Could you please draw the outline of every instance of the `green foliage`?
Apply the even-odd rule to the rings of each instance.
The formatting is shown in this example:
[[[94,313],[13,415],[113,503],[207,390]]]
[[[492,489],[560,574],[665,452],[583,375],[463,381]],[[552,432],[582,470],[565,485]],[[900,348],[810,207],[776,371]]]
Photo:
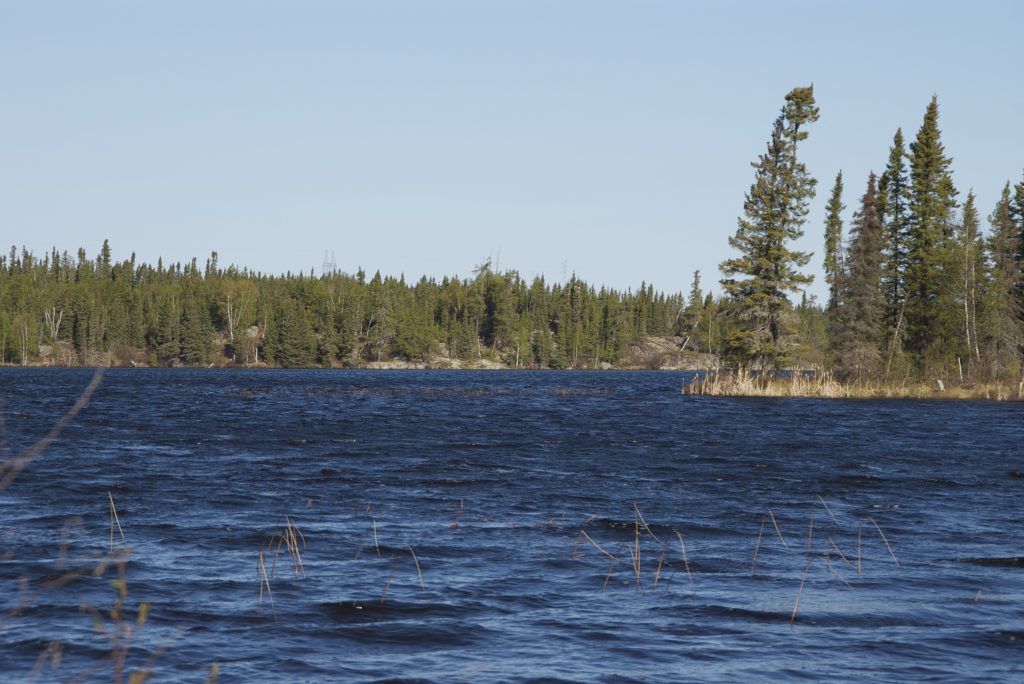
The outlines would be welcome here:
[[[8,257],[0,257],[0,363],[201,365],[264,364],[288,367],[341,366],[396,359],[437,363],[490,359],[520,368],[593,368],[604,362],[618,362],[628,353],[630,344],[644,336],[673,334],[684,301],[682,295],[664,295],[645,283],[635,292],[597,289],[575,276],[566,283],[550,285],[540,277],[528,284],[514,271],[495,273],[488,262],[475,270],[473,279],[422,279],[413,286],[401,278],[333,273],[317,278],[304,274],[275,277],[219,265],[216,252],[201,267],[196,259],[186,264],[138,263],[135,258],[114,262],[107,242],[98,257],[90,260],[82,249],[75,258],[55,250],[41,259],[13,247]]]
[[[933,370],[940,373],[945,370],[951,358],[948,343],[956,314],[952,309],[956,304],[943,294],[948,291],[948,270],[951,259],[952,211],[956,206],[956,193],[951,176],[951,159],[946,157],[939,127],[937,98],[933,97],[927,108],[922,126],[910,148],[910,185],[909,228],[905,280],[906,300],[907,345],[914,351],[919,371]]]
[[[829,286],[829,300],[827,306],[829,310],[835,309],[839,304],[840,277],[842,269],[843,225],[841,214],[845,207],[842,202],[843,184],[842,172],[838,171],[832,191],[826,208],[824,269],[826,282]]]
[[[877,190],[877,178],[872,172],[858,210],[854,216],[848,253],[840,282],[842,306],[838,308],[836,324],[829,329],[835,356],[837,374],[841,379],[862,381],[877,378],[882,368],[882,351],[884,344],[884,317],[886,306],[884,292],[880,286],[883,273],[883,252],[885,241],[885,232],[881,217],[882,206]]]
[[[798,143],[807,138],[806,126],[819,118],[811,87],[793,89],[786,97],[781,113],[775,121],[766,151],[752,165],[755,169],[755,180],[745,198],[744,216],[739,219],[737,232],[728,242],[741,256],[723,262],[719,268],[726,277],[720,282],[731,300],[729,308],[738,325],[729,337],[728,354],[734,365],[756,365],[762,368],[779,368],[787,363],[789,350],[793,347],[791,307],[787,295],[812,281],[812,277],[796,270],[809,262],[810,254],[793,250],[788,245],[803,236],[803,227],[816,183],[797,156]]]

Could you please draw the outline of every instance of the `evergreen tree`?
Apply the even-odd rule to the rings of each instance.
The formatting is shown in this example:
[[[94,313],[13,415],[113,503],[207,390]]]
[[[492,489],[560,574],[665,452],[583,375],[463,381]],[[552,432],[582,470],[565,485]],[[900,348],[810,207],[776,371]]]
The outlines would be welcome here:
[[[909,242],[910,220],[909,207],[910,201],[905,149],[902,130],[898,129],[894,137],[886,169],[879,180],[879,196],[886,233],[883,273],[883,287],[886,299],[885,330],[886,372],[890,370],[895,357],[901,348],[905,334],[906,274],[908,263],[907,247]]]
[[[1009,203],[1008,211],[1010,220],[1015,227],[1015,258],[1019,268],[1024,269],[1024,180],[1014,187],[1013,201]],[[1016,283],[1016,292],[1017,306],[1024,317],[1024,278]]]
[[[948,360],[949,324],[957,316],[950,309],[950,301],[940,301],[940,295],[949,274],[943,272],[949,262],[951,223],[951,211],[956,205],[956,193],[950,173],[951,158],[946,157],[939,127],[937,98],[933,97],[927,108],[923,122],[915,140],[910,147],[910,184],[909,228],[907,249],[906,294],[907,348],[915,357],[919,371],[923,371],[927,365],[941,364],[943,360]]]
[[[1021,366],[1020,350],[1024,342],[1024,322],[1021,317],[1024,310],[1018,297],[1022,279],[1019,230],[1012,214],[1012,202],[1009,183],[1007,183],[995,208],[989,218],[991,233],[985,244],[989,284],[985,290],[981,334],[990,377],[997,380],[1019,377]]]
[[[842,172],[838,171],[826,210],[825,233],[824,269],[826,282],[829,287],[829,300],[827,306],[829,310],[835,309],[839,304],[840,278],[842,271],[843,226],[841,214],[845,207],[842,203],[843,183]]]
[[[981,282],[984,277],[984,247],[979,230],[979,220],[973,192],[970,191],[963,207],[962,222],[958,227],[954,242],[958,258],[956,263],[958,278],[958,298],[962,312],[963,349],[968,357],[973,357],[974,361],[980,362],[980,346],[978,338],[978,318]]]
[[[885,232],[881,217],[881,204],[877,189],[877,180],[873,171],[869,177],[867,187],[853,221],[845,272],[841,280],[842,298],[835,327],[829,330],[830,335],[835,335],[831,345],[835,351],[837,373],[841,378],[861,380],[877,376],[882,368],[882,348],[884,337],[885,294],[882,289],[883,253],[885,242]]]
[[[739,326],[730,341],[730,355],[738,365],[756,364],[763,368],[778,368],[786,362],[790,333],[788,292],[794,292],[812,280],[812,276],[800,273],[797,269],[808,263],[811,255],[791,249],[788,244],[801,237],[816,182],[797,158],[797,145],[807,137],[805,127],[818,119],[819,111],[815,104],[812,87],[799,87],[786,94],[784,107],[775,121],[767,149],[752,165],[755,169],[755,180],[745,198],[744,217],[738,220],[738,229],[728,242],[741,253],[740,257],[727,260],[719,266],[724,276],[721,284],[733,302],[730,308]]]
[[[689,298],[685,308],[681,313],[682,333],[684,340],[682,347],[684,351],[693,339],[694,346],[699,348],[700,342],[698,330],[703,318],[704,308],[704,295],[701,288],[700,270],[696,270],[693,275],[693,279],[691,284]]]
[[[313,366],[316,350],[316,340],[304,308],[297,300],[289,299],[283,302],[276,319],[276,344],[274,350],[274,361],[285,368],[297,368]]]

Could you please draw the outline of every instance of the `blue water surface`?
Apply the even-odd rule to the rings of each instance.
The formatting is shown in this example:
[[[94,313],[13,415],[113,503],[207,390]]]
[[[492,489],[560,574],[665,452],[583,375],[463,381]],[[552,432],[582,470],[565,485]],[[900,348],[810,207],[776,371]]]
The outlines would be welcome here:
[[[935,680],[1020,681],[1024,674],[1024,405],[1019,403],[706,398],[681,395],[688,374],[669,372],[546,372],[110,370],[86,408],[0,492],[0,678],[11,681],[110,681],[121,673],[152,671],[152,681],[206,682],[216,662],[220,682],[418,681],[427,682]],[[0,371],[8,467],[60,420],[93,377],[89,370],[5,369]],[[119,576],[127,591],[118,609]]]

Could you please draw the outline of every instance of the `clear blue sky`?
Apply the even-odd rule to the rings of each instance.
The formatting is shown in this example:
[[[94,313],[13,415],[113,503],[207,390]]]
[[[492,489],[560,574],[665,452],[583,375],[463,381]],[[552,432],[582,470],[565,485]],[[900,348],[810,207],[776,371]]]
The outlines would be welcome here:
[[[837,169],[845,171],[849,216],[871,169],[881,171],[897,126],[912,139],[933,93],[940,98],[940,123],[959,189],[975,188],[983,215],[988,215],[1004,182],[1024,175],[1024,2],[735,2],[555,1],[171,2],[40,2],[0,2],[0,244],[95,253],[107,237],[117,257],[172,261],[219,252],[221,261],[272,273],[320,268],[324,249],[335,250],[339,268],[418,276],[466,275],[489,255],[525,275],[561,279],[564,267],[597,284],[635,288],[643,279],[667,291],[685,291],[696,268],[714,288],[753,173],[749,163],[762,151],[786,91],[813,82],[821,113],[802,154],[820,186],[801,247],[814,251],[812,294],[822,294],[820,249],[824,203]]]

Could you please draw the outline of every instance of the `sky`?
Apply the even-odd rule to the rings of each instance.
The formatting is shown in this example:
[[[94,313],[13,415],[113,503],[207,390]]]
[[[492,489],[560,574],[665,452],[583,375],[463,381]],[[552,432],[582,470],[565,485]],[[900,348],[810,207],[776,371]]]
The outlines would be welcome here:
[[[813,83],[821,115],[800,153],[819,186],[799,248],[816,253],[806,270],[817,277],[807,292],[822,299],[821,253],[825,202],[838,169],[844,172],[848,222],[872,170],[882,172],[897,127],[912,141],[931,96],[938,95],[943,138],[962,196],[973,187],[983,217],[990,212],[1005,182],[1024,179],[1023,2],[795,1],[754,2],[465,0],[329,2],[286,1],[0,2],[0,245],[24,246],[40,256],[52,249],[95,253],[108,238],[115,258],[184,261],[218,252],[220,262],[269,273],[320,271],[326,250],[334,253],[339,270],[419,277],[466,276],[489,257],[498,268],[559,281],[574,273],[594,284],[624,289],[652,282],[659,291],[685,292],[698,268],[706,288],[718,290],[719,263],[735,254],[728,245],[772,124],[789,89]]]

